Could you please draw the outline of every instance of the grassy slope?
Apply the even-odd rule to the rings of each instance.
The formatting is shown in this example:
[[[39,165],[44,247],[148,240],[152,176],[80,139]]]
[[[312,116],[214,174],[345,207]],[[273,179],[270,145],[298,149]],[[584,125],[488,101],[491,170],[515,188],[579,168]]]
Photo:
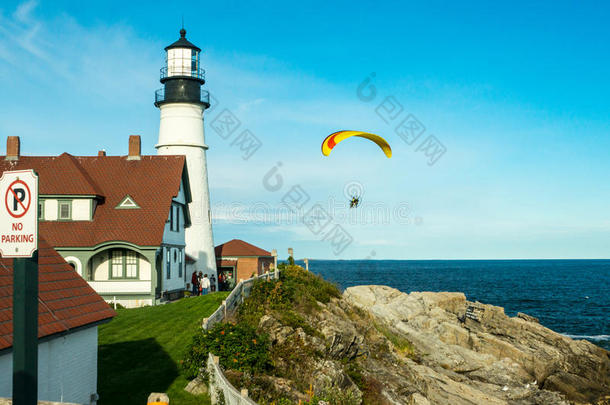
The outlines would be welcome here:
[[[123,310],[118,310],[118,316],[109,323],[99,327],[98,391],[100,396],[99,405],[146,404],[148,396],[151,392],[167,392],[171,403],[176,405],[209,404],[209,398],[194,396],[183,390],[188,381],[179,373],[179,363],[187,347],[200,325],[202,318],[210,315],[221,303],[228,293],[215,293],[200,297],[193,297],[162,306]]]

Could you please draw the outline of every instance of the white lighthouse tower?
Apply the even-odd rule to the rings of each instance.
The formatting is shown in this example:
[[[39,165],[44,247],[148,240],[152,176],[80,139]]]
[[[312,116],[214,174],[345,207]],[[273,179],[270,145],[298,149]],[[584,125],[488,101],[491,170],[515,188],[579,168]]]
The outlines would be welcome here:
[[[196,259],[195,269],[205,274],[217,276],[212,230],[206,154],[208,148],[204,140],[203,113],[209,106],[209,93],[200,87],[205,83],[204,71],[200,66],[200,49],[185,38],[186,32],[183,27],[180,31],[180,39],[166,47],[166,64],[161,70],[160,80],[164,87],[155,92],[155,104],[160,110],[160,120],[159,139],[156,147],[159,155],[185,155],[192,198],[189,208],[191,226],[185,230],[186,253]]]

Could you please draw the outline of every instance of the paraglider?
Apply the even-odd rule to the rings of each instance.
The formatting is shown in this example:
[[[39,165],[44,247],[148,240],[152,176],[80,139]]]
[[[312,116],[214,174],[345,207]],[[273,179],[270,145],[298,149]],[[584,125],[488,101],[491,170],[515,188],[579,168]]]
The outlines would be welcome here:
[[[323,142],[321,147],[323,156],[328,156],[334,147],[339,143],[351,137],[355,136],[368,139],[376,143],[382,150],[387,157],[391,159],[392,153],[391,147],[385,139],[377,135],[361,131],[346,130],[333,133],[326,137]]]
[[[350,208],[357,208],[360,204],[360,197],[358,196],[352,196],[350,200]]]

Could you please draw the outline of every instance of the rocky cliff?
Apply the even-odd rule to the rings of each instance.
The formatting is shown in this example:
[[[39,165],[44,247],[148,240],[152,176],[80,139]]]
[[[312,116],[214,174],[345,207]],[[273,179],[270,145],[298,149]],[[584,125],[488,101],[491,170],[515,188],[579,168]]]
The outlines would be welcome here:
[[[416,292],[409,294],[384,286],[359,286],[346,289],[342,302],[338,301],[325,311],[328,318],[345,318],[343,308],[356,307],[363,319],[370,318],[373,323],[380,323],[411,344],[409,356],[402,355],[397,349],[385,356],[376,356],[365,344],[360,349],[372,354],[364,361],[363,370],[384,383],[383,395],[390,403],[439,404],[529,404],[610,403],[610,358],[608,352],[584,340],[575,341],[540,325],[536,319],[524,314],[509,318],[500,307],[467,301],[463,293],[446,293]]]
[[[236,334],[241,324],[264,337],[267,368],[242,367],[239,361],[244,353],[221,356],[227,376],[236,387],[248,389],[251,397],[261,404],[285,404],[294,403],[343,405],[426,404],[610,404],[610,353],[586,341],[575,341],[540,325],[536,319],[523,313],[509,318],[502,308],[468,301],[462,293],[403,292],[384,286],[361,286],[349,288],[342,294],[331,284],[297,266],[290,266],[283,270],[280,280],[255,284],[250,297],[244,301],[234,318]],[[257,345],[239,351],[258,350]],[[208,353],[198,348],[195,352]]]
[[[315,328],[316,333],[308,333],[301,327],[290,327],[269,313],[260,319],[259,330],[270,335],[277,369],[290,369],[293,379],[269,377],[275,389],[290,399],[307,401],[308,397],[298,390],[293,380],[308,381],[312,392],[324,392],[338,403],[411,404],[610,404],[610,358],[608,352],[586,341],[575,341],[540,325],[535,318],[522,314],[512,318],[505,315],[503,308],[467,301],[463,293],[448,293],[416,292],[409,294],[384,286],[359,286],[346,289],[341,299],[334,299],[326,304],[318,303],[320,309],[304,316],[308,324]],[[342,393],[334,396],[328,394],[333,391]]]

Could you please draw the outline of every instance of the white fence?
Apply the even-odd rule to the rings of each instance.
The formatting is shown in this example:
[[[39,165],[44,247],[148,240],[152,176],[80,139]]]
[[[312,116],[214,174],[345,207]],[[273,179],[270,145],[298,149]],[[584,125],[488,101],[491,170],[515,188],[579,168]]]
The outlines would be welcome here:
[[[203,330],[207,330],[214,326],[216,323],[221,322],[240,305],[249,294],[255,281],[259,279],[269,280],[275,278],[279,278],[279,269],[274,272],[261,275],[259,275],[244,281],[240,281],[215,312],[208,317],[203,319],[202,326]]]
[[[241,392],[231,385],[224,375],[219,363],[219,359],[211,353],[209,353],[207,368],[209,379],[209,390],[212,404],[223,403],[227,405],[255,405],[257,404],[248,397],[248,392],[245,388]],[[266,273],[262,275],[254,277],[244,281],[240,281],[219,308],[209,317],[204,319],[202,323],[202,328],[207,331],[217,323],[221,322],[244,301],[245,298],[249,296],[254,282],[259,279],[269,280],[275,278],[279,278],[279,269],[272,273]],[[224,399],[224,403],[220,399],[221,394]]]
[[[227,405],[256,405],[256,403],[248,397],[248,393],[247,389],[243,389],[241,392],[231,385],[224,375],[218,363],[218,356],[213,356],[210,352],[207,364],[207,369],[209,377],[209,391],[212,405],[213,404],[223,403]],[[221,401],[221,394],[225,402]]]

